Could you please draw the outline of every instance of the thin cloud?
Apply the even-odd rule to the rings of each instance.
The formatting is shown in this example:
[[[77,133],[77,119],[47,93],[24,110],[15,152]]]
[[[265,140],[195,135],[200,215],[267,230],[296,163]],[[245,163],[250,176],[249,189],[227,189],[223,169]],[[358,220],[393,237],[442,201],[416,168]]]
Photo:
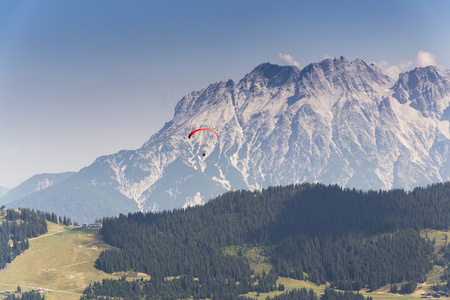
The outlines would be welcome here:
[[[386,61],[382,61],[378,63],[378,66],[382,69],[384,73],[393,78],[396,78],[401,71],[400,72],[400,67],[396,66],[389,66],[389,63]]]
[[[289,54],[284,54],[280,52],[279,54],[278,52],[278,58],[286,64],[288,65],[292,65],[298,67],[300,67],[300,63],[299,62],[295,60],[293,56]]]

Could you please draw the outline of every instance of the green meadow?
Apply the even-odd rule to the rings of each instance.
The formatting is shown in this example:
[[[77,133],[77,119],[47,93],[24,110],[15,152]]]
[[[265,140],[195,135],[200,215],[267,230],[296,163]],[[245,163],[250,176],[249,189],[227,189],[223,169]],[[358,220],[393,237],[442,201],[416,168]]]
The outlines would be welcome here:
[[[48,222],[48,233],[36,238],[30,239],[30,248],[20,255],[0,273],[0,290],[14,292],[19,285],[22,291],[29,291],[33,289],[41,289],[45,290],[46,299],[79,299],[85,287],[91,283],[106,278],[118,278],[94,268],[94,263],[102,249],[109,247],[102,240],[97,230],[91,230],[80,228],[69,227]]]

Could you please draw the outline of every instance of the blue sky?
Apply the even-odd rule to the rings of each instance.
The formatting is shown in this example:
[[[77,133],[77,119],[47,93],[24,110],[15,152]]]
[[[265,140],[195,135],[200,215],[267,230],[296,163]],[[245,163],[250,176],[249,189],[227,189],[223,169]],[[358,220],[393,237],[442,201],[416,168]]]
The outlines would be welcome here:
[[[237,81],[261,63],[298,64],[301,68],[310,63],[321,61],[325,57],[346,56],[350,61],[358,58],[377,63],[393,75],[429,63],[445,69],[450,69],[450,1],[383,0],[333,1],[277,1],[255,0],[224,1],[166,0],[159,1],[89,0],[1,0],[0,5],[0,186],[12,188],[35,174],[77,171],[93,162],[98,156],[114,153],[123,149],[137,149],[172,118],[174,106],[186,93],[204,88],[210,83],[231,79]]]

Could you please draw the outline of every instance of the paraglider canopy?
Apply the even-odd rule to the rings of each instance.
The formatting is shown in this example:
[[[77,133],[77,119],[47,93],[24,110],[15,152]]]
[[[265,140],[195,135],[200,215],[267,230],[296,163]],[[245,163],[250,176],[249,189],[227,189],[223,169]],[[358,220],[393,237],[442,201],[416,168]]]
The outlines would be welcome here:
[[[218,138],[218,134],[214,131],[212,129],[206,128],[199,128],[201,129],[197,129],[191,132],[188,137],[190,139],[193,134],[199,131],[205,130],[208,131],[213,132]]]

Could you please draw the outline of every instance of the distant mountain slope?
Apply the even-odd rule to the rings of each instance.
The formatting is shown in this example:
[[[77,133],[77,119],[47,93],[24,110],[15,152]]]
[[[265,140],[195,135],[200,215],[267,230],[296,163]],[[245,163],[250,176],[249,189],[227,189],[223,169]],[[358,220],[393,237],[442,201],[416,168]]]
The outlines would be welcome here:
[[[450,164],[449,160],[450,138],[449,126],[450,114],[450,73],[434,67],[420,68],[401,74],[397,82],[384,74],[377,66],[358,59],[352,62],[341,57],[311,64],[302,69],[296,67],[261,64],[237,83],[231,80],[212,84],[205,89],[188,94],[176,105],[174,118],[137,150],[123,151],[116,154],[99,157],[95,162],[64,182],[64,189],[77,189],[79,196],[62,196],[50,193],[58,189],[48,189],[45,198],[58,199],[58,203],[109,201],[98,197],[107,190],[107,195],[115,195],[116,203],[129,198],[142,211],[170,209],[202,203],[228,190],[243,189],[256,189],[273,185],[307,182],[335,183],[345,187],[368,189],[412,188],[450,179]],[[209,127],[218,132],[220,137],[203,132],[187,138],[189,132],[200,127]],[[76,219],[94,213],[78,207],[71,216]],[[36,196],[21,199],[21,205],[33,205]],[[95,190],[97,194],[93,197],[87,194]]]
[[[55,212],[59,215],[63,215],[71,217],[73,221],[80,223],[87,223],[106,216],[116,216],[122,213],[133,212],[138,210],[137,204],[132,200],[126,197],[107,186],[96,187],[96,186],[87,184],[80,179],[80,175],[77,173],[59,184],[58,184],[31,194],[7,204],[8,207],[30,207],[44,211],[50,211]]]
[[[35,175],[18,186],[10,190],[4,197],[0,198],[0,204],[9,204],[9,203],[22,198],[36,192],[57,184],[66,180],[70,177],[76,173],[74,172],[64,172],[66,173],[52,174],[47,173]]]
[[[1,187],[0,185],[0,198],[1,198],[8,193],[9,189],[4,187]]]

